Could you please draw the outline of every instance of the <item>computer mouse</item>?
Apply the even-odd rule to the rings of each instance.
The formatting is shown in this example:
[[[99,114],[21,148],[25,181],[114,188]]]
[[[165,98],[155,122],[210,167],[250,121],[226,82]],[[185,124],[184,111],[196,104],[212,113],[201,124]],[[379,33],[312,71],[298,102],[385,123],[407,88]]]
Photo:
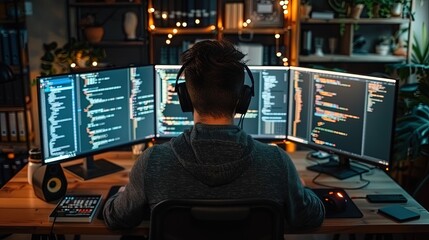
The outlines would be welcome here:
[[[338,212],[345,211],[345,210],[347,206],[347,200],[341,191],[329,191],[327,194],[323,195],[322,200],[325,206],[328,210]]]

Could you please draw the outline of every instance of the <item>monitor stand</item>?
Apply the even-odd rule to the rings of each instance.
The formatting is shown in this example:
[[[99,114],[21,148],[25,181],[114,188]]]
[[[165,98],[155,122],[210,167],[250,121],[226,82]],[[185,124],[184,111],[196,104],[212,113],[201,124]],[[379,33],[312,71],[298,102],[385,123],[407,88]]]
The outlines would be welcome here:
[[[67,170],[78,176],[80,178],[84,180],[88,180],[94,178],[99,177],[117,172],[123,170],[124,168],[115,164],[104,159],[100,159],[96,161],[94,161],[93,156],[91,156],[84,159],[83,163],[64,167]]]
[[[341,180],[349,178],[363,173],[369,171],[366,169],[351,165],[350,162],[349,158],[342,156],[338,156],[338,160],[333,157],[330,157],[329,162],[314,165],[306,167],[309,170],[327,174]]]

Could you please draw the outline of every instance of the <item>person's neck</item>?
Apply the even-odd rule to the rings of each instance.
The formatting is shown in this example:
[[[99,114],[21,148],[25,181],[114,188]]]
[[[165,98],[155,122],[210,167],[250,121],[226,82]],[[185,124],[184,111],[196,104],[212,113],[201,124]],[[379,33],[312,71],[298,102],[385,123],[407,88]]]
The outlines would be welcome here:
[[[210,125],[230,125],[234,124],[234,121],[233,116],[229,117],[215,117],[207,115],[201,115],[196,111],[194,111],[193,115],[194,119],[194,123],[200,123]]]

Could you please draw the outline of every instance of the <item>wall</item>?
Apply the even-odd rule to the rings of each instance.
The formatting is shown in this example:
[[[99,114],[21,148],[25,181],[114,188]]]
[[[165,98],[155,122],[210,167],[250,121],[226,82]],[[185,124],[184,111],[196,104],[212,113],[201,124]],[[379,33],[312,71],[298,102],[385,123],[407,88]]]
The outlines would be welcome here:
[[[421,38],[421,33],[422,25],[423,21],[426,25],[426,28],[429,29],[429,0],[415,0],[414,4],[415,14],[415,22],[413,22],[413,31],[416,35],[418,40],[419,39]]]
[[[64,0],[55,1],[49,0],[27,0],[32,6],[32,14],[27,16],[27,24],[29,39],[28,47],[29,55],[31,80],[39,76],[40,68],[40,59],[43,55],[43,43],[49,43],[56,40],[61,45],[65,44],[67,37],[67,30],[66,1]],[[40,146],[37,107],[37,96],[35,87],[33,84],[32,92],[33,125],[36,133],[35,146]]]

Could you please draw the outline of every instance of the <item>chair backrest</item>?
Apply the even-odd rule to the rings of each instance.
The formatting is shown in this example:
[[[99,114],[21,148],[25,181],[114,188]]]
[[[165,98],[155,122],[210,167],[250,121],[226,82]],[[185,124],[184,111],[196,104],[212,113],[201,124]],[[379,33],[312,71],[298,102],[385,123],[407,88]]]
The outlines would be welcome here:
[[[230,199],[226,200],[176,199],[172,199],[163,201],[157,204],[152,211],[151,215],[150,240],[177,240],[184,239],[188,240],[197,239],[207,239],[226,240],[231,239],[238,240],[243,239],[250,240],[254,239],[263,240],[278,240],[283,239],[284,216],[282,207],[277,203],[271,200],[261,199]]]

